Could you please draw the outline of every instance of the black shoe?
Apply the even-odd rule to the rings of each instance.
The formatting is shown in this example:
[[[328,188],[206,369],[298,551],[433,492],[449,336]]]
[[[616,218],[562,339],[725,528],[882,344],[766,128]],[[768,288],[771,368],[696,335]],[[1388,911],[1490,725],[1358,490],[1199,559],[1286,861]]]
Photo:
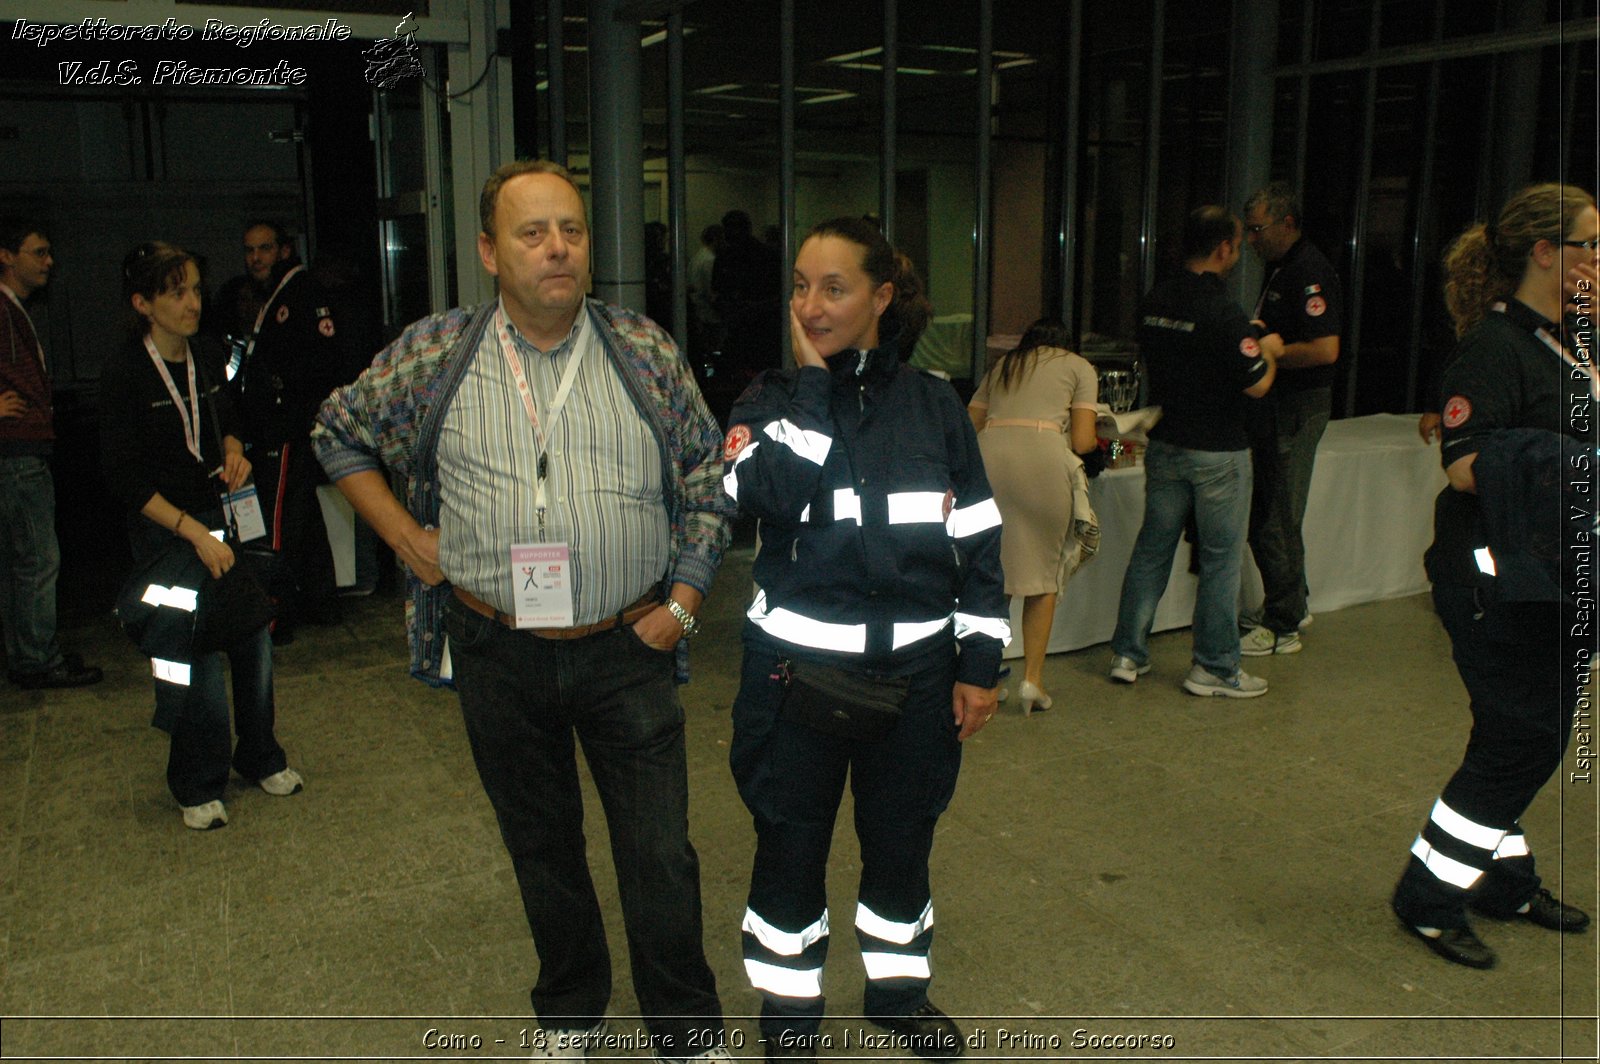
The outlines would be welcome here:
[[[1402,926],[1422,941],[1432,950],[1449,961],[1476,969],[1490,969],[1496,964],[1496,957],[1492,950],[1478,938],[1472,930],[1466,927],[1442,929],[1437,936],[1427,935],[1418,928],[1402,920]]]
[[[909,1015],[894,1017],[885,1016],[869,1017],[874,1024],[889,1031],[903,1040],[897,1048],[903,1048],[931,1061],[949,1061],[961,1056],[964,1050],[964,1039],[961,1031],[952,1020],[929,1001]]]
[[[26,690],[71,688],[96,684],[104,678],[101,668],[86,665],[75,655],[70,655],[54,667],[43,671],[23,673],[8,673],[8,678],[16,685]]]
[[[1547,888],[1541,888],[1535,896],[1528,901],[1526,911],[1518,911],[1509,914],[1476,910],[1495,919],[1510,920],[1521,918],[1547,929],[1570,933],[1580,932],[1586,929],[1591,921],[1588,914],[1559,900]]]

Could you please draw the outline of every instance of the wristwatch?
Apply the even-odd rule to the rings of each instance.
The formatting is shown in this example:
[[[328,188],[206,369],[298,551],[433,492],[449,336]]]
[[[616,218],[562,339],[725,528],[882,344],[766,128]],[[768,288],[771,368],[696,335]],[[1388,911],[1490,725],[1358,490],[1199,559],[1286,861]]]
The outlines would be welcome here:
[[[666,608],[679,622],[683,628],[683,635],[686,639],[692,637],[699,631],[699,623],[696,617],[674,599],[668,598],[664,604]]]

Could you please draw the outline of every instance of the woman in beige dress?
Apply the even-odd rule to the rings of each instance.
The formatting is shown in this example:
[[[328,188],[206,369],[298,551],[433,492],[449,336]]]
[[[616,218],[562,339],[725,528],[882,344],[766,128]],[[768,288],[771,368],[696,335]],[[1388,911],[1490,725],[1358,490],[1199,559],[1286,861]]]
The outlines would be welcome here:
[[[1058,597],[1064,585],[1068,555],[1073,541],[1072,466],[1096,448],[1095,415],[1098,376],[1087,360],[1069,350],[1070,332],[1060,320],[1047,318],[1030,325],[1017,347],[997,360],[982,379],[969,406],[990,483],[1002,517],[1002,561],[1007,595],[1023,595],[1022,628],[1025,673],[1017,691],[1024,713],[1051,708],[1052,698],[1041,687],[1042,671]]]

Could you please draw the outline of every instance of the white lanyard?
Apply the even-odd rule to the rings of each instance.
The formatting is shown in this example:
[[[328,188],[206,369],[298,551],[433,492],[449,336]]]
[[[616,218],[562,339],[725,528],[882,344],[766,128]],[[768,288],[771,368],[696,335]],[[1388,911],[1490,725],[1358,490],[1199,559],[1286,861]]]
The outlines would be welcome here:
[[[291,278],[305,269],[304,264],[300,264],[287,271],[266,301],[262,305],[259,310],[244,354],[244,359],[248,360],[253,352],[267,311],[283,288]]]
[[[16,306],[34,341],[34,345],[42,369],[47,369],[43,349],[30,317],[20,300],[8,286],[0,285],[0,290],[3,290],[12,303]]]
[[[537,412],[532,392],[509,330],[503,304],[496,311],[494,323],[501,352],[513,377],[526,414],[535,434],[537,465],[535,504],[542,538],[545,512],[545,482],[547,474],[547,439]],[[546,412],[552,433],[573,386],[585,347],[581,334],[576,337],[556,392]],[[587,313],[586,309],[580,307],[580,313]]]
[[[160,355],[150,335],[146,334],[144,341],[145,348],[172,399],[181,419],[186,447],[198,462],[203,463],[200,447],[200,421],[198,392],[194,359],[185,340],[187,378],[191,405],[186,409],[165,361]]]
[[[1579,361],[1548,329],[1541,325],[1533,330],[1535,336],[1567,365],[1571,367],[1588,380],[1591,397],[1600,402],[1600,383],[1596,379],[1594,368],[1591,364]],[[1507,310],[1507,305],[1502,301],[1491,305],[1491,311],[1504,314]]]

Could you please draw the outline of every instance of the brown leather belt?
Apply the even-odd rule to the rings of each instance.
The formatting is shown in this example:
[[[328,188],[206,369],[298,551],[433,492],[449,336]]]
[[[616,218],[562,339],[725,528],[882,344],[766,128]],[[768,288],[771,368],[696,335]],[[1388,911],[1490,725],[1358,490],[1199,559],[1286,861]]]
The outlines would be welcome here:
[[[459,586],[452,588],[456,598],[469,609],[510,629],[545,639],[566,640],[582,638],[636,622],[658,606],[661,602],[654,591],[649,592],[636,602],[614,615],[592,624],[563,628],[517,628],[515,617],[500,612]]]

